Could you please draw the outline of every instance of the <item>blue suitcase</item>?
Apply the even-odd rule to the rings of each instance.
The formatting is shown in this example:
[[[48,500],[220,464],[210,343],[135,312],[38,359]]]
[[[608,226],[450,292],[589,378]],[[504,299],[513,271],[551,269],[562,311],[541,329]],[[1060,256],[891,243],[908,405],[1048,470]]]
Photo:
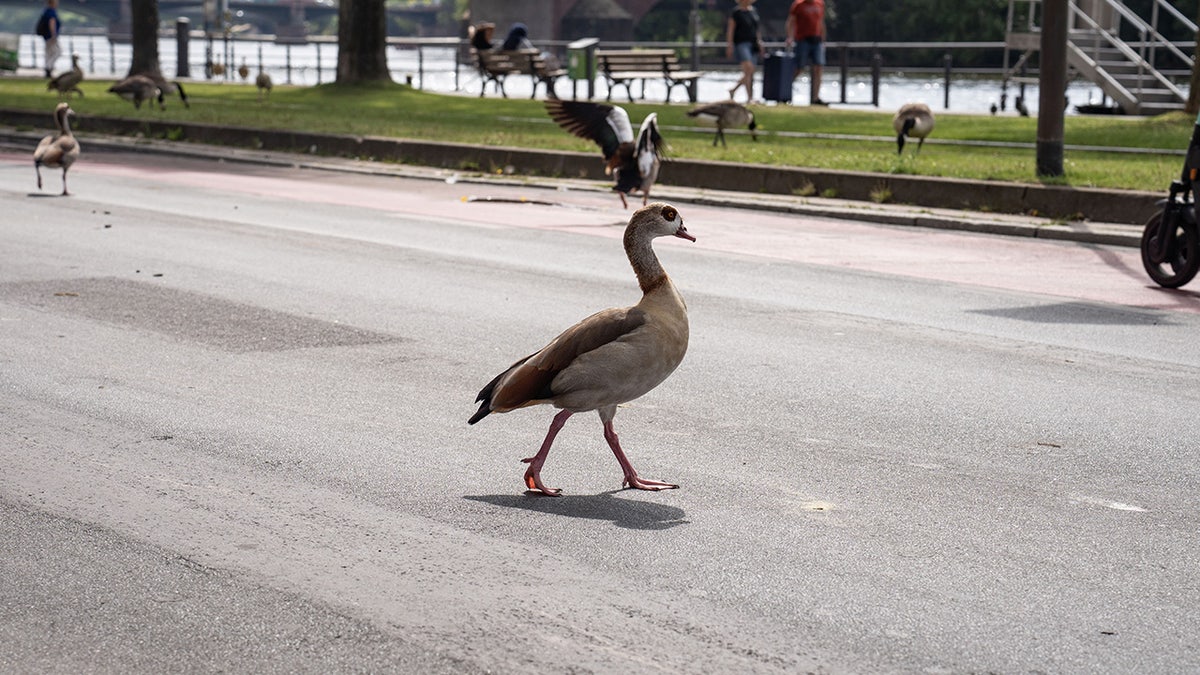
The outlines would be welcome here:
[[[790,103],[792,99],[792,87],[795,70],[795,60],[793,55],[782,51],[778,51],[768,55],[763,62],[763,98],[769,101],[786,102]]]

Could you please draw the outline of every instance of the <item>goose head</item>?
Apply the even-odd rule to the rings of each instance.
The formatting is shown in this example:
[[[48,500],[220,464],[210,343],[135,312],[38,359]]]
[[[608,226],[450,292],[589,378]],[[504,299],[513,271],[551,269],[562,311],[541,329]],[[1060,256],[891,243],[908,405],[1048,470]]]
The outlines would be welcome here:
[[[74,110],[70,108],[69,103],[65,102],[61,102],[57,104],[55,111],[55,118],[61,132],[65,133],[69,131],[69,118],[76,116]]]
[[[643,207],[634,213],[626,230],[626,239],[638,239],[647,240],[664,236],[673,236],[692,241],[697,241],[686,229],[682,217],[674,206],[660,202],[656,202]]]

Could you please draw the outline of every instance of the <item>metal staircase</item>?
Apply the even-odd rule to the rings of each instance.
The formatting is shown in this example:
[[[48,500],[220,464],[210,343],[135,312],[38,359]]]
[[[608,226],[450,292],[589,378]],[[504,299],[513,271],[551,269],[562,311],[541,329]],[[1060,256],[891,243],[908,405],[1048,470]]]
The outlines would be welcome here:
[[[1193,65],[1194,43],[1184,43],[1186,50],[1159,32],[1159,18],[1175,22],[1173,28],[1190,36],[1195,36],[1197,26],[1165,0],[1154,0],[1149,20],[1138,16],[1119,0],[1069,0],[1068,66],[1078,74],[1096,84],[1121,112],[1128,114],[1153,115],[1183,108],[1187,98],[1186,82]],[[1038,78],[1025,77],[1025,66],[1030,56],[1040,48],[1040,30],[1041,0],[1009,0],[1005,47],[1005,92],[1009,82],[1036,83]],[[1012,50],[1021,54],[1014,65],[1008,66]],[[1175,81],[1181,74],[1185,89]]]

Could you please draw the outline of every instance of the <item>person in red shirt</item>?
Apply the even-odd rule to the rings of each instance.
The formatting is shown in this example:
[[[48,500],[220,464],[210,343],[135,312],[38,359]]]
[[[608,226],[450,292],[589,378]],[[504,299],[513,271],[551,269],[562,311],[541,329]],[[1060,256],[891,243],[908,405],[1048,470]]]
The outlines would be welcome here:
[[[790,8],[786,23],[786,46],[794,45],[794,53],[796,61],[796,77],[806,67],[811,67],[810,90],[810,100],[812,105],[828,105],[819,98],[822,71],[826,61],[825,54],[825,0],[795,0]]]

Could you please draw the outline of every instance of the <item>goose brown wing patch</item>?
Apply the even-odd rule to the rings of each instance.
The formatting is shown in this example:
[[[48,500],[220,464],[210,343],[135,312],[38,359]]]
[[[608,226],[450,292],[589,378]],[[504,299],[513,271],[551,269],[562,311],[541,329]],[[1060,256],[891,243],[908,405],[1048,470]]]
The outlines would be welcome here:
[[[551,382],[559,373],[571,365],[577,357],[618,339],[645,323],[647,317],[643,311],[635,308],[615,308],[601,311],[585,319],[558,336],[545,348],[516,364],[505,373],[492,391],[491,408],[498,411],[509,410],[554,398]]]

